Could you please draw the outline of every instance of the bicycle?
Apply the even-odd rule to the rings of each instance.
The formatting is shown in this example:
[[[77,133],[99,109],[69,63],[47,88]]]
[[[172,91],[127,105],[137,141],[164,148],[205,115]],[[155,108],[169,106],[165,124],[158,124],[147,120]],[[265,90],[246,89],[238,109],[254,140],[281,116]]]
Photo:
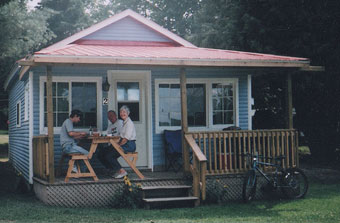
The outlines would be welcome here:
[[[274,191],[280,188],[283,193],[287,198],[296,199],[303,198],[306,194],[308,190],[308,180],[306,176],[302,170],[295,167],[286,169],[282,168],[280,164],[285,157],[286,156],[270,157],[266,157],[257,154],[253,155],[248,153],[241,155],[246,156],[248,164],[249,162],[249,157],[251,160],[251,168],[245,176],[243,184],[242,195],[243,200],[245,203],[249,202],[255,198],[257,182],[257,177],[256,171],[263,176],[268,183],[269,188]],[[258,165],[270,166],[275,168],[274,173],[270,174],[266,174]],[[259,161],[259,159],[269,159],[274,160],[274,163],[271,163]]]

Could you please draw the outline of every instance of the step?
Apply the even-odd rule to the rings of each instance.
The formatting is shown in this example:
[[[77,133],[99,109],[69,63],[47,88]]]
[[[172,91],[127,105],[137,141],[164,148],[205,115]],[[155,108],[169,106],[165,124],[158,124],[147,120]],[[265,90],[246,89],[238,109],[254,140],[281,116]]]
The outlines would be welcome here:
[[[192,186],[186,185],[173,185],[169,186],[143,186],[139,189],[144,190],[152,190],[167,189],[188,189],[192,188]]]
[[[190,207],[194,207],[196,206],[195,202],[199,199],[197,197],[189,196],[185,197],[171,197],[151,198],[144,198],[143,200],[147,209],[154,208],[173,208]]]
[[[169,197],[185,197],[189,196],[190,189],[193,187],[186,185],[173,185],[171,186],[145,186],[141,188],[140,189],[142,193],[142,198],[150,198]]]
[[[179,201],[183,201],[198,200],[198,198],[193,196],[189,196],[187,197],[172,197],[156,198],[144,198],[143,201],[152,203],[153,202],[162,202]]]

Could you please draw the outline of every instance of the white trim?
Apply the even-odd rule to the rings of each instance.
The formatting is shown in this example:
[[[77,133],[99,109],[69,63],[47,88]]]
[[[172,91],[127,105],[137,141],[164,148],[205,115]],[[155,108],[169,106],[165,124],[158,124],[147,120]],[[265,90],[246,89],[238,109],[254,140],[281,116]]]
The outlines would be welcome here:
[[[151,82],[151,71],[147,70],[108,70],[107,73],[109,83],[115,83],[118,81],[137,81],[144,84],[143,88],[146,95],[140,95],[140,97],[143,97],[145,107],[144,111],[140,111],[140,115],[145,115],[146,119],[145,124],[147,131],[147,137],[146,144],[147,142],[146,148],[148,149],[147,154],[148,152],[147,161],[147,167],[153,171],[153,162],[152,129],[152,105]],[[109,105],[108,110],[113,109],[118,111],[119,108],[116,108],[117,103],[116,102],[117,95],[115,94],[115,90],[112,85],[108,93]],[[139,80],[143,79],[143,81]]]
[[[205,84],[206,88],[206,126],[198,127],[189,127],[189,131],[202,131],[208,128],[213,130],[217,129],[218,130],[233,125],[213,125],[212,118],[212,107],[211,92],[212,84],[217,82],[221,83],[228,84],[232,83],[234,88],[235,98],[234,96],[235,108],[235,124],[234,125],[239,126],[239,91],[238,84],[239,78],[214,78],[210,79],[204,78],[187,78],[187,84],[195,83],[200,84]],[[162,134],[165,129],[172,130],[177,130],[181,128],[180,126],[167,126],[161,127],[158,125],[159,121],[159,99],[158,94],[159,96],[158,90],[159,90],[158,86],[163,83],[166,84],[175,84],[173,83],[179,84],[180,80],[177,78],[166,79],[156,78],[155,81],[155,132],[158,134]]]
[[[34,121],[33,108],[34,107],[33,104],[33,72],[29,72],[28,85],[29,83],[29,114],[28,112],[29,118],[28,117],[29,121],[29,183],[32,184],[33,184],[33,149],[32,140],[34,132],[33,125]]]
[[[247,79],[248,89],[247,87],[248,93],[248,130],[252,130],[252,91],[251,84],[252,82],[251,75],[248,75]]]
[[[58,76],[53,76],[53,78],[52,82],[67,82],[70,84],[73,82],[95,82],[97,87],[97,127],[98,129],[102,129],[102,103],[101,105],[102,99],[102,78],[100,77],[90,77],[68,76],[62,76],[64,77]],[[40,94],[39,92],[40,98],[40,134],[47,134],[47,127],[44,127],[44,102],[43,98],[44,92],[44,82],[46,82],[46,76],[40,76],[39,84],[40,86]],[[59,134],[60,132],[61,127],[54,127],[54,134]],[[74,129],[77,131],[86,131],[89,129],[80,128],[82,129]],[[69,96],[72,97],[72,92],[69,92]],[[70,105],[71,105],[72,101],[70,99],[69,101]],[[70,109],[72,107],[70,106],[69,106]],[[70,110],[69,113],[71,112]]]
[[[29,80],[28,81],[25,85],[24,92],[24,121],[28,121],[29,105],[29,95],[30,97],[29,93],[30,89]]]
[[[21,127],[21,100],[19,99],[16,104],[16,125],[17,129],[19,127]],[[19,104],[19,108],[18,106]]]

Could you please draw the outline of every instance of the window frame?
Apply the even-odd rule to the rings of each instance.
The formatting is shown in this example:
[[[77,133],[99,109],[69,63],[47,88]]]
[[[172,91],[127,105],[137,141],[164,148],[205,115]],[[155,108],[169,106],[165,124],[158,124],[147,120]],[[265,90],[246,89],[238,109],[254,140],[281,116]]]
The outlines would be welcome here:
[[[29,109],[29,98],[30,96],[29,81],[25,84],[24,103],[24,121],[28,121]]]
[[[206,89],[206,95],[205,99],[206,107],[205,111],[206,113],[206,125],[201,127],[188,127],[190,131],[203,131],[208,129],[215,130],[220,130],[227,127],[235,125],[238,126],[239,124],[239,88],[238,84],[239,80],[238,78],[214,78],[210,79],[202,78],[188,78],[186,84],[204,84]],[[217,124],[213,125],[213,111],[212,88],[212,84],[215,83],[228,84],[232,84],[234,89],[233,93],[234,107],[233,111],[235,116],[234,124]],[[180,126],[159,126],[159,84],[180,84],[180,79],[176,78],[166,79],[158,78],[154,80],[155,82],[155,130],[157,134],[161,134],[165,130],[177,130],[181,128]]]
[[[16,127],[21,127],[21,100],[18,100],[16,104]]]
[[[97,97],[97,129],[102,129],[102,106],[101,102],[102,96],[102,77],[84,77],[66,76],[60,77],[62,76],[56,76],[58,77],[53,76],[52,79],[52,83],[55,82],[66,82],[71,86],[72,86],[72,82],[87,82],[96,83]],[[46,76],[40,76],[40,92],[39,96],[40,100],[40,133],[47,134],[47,127],[44,126],[44,84],[47,80]],[[71,111],[70,109],[72,105],[72,89],[69,94],[69,114]],[[55,127],[54,125],[54,134],[59,134],[61,129],[61,127]],[[75,128],[76,131],[86,131],[89,129],[85,128]]]

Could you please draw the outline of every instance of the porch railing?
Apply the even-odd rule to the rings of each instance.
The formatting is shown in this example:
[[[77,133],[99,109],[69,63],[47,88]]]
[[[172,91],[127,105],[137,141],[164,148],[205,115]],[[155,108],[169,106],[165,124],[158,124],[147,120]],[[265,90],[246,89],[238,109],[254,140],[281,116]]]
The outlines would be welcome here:
[[[195,140],[191,134],[186,134],[184,137],[189,146],[188,148],[192,150],[192,158],[190,167],[190,171],[193,177],[193,195],[199,198],[202,196],[202,200],[205,200],[206,196],[206,168],[207,160],[205,156],[200,149],[195,141]],[[199,203],[200,199],[198,199]]]
[[[33,139],[33,170],[34,176],[38,177],[42,179],[48,180],[51,172],[49,162],[48,141],[48,136],[43,135],[41,136],[34,136]]]
[[[298,135],[297,131],[293,129],[289,130],[284,129],[282,130],[240,130],[211,132],[192,132],[187,134],[188,138],[190,135],[194,140],[197,146],[207,159],[207,174],[211,175],[229,173],[237,173],[246,171],[248,168],[246,164],[246,161],[242,155],[246,153],[257,153],[264,156],[265,161],[271,162],[265,157],[274,157],[282,155],[286,156],[281,165],[284,167],[298,166],[298,155],[297,151],[298,143]],[[192,146],[193,142],[189,145]]]

